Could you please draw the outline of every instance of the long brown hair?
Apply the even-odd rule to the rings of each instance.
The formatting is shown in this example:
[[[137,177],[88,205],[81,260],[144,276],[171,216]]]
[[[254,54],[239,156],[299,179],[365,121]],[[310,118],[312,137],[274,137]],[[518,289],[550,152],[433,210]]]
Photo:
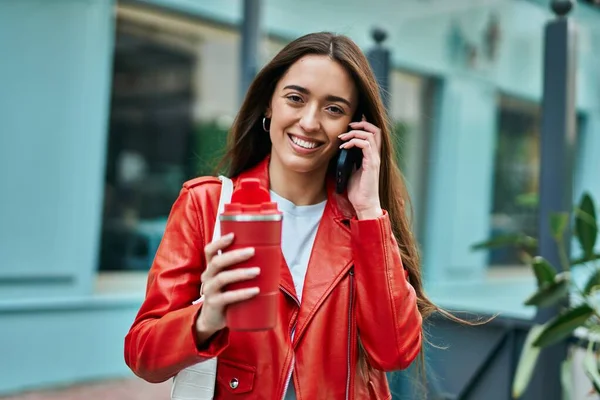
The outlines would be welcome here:
[[[416,293],[418,309],[424,320],[437,310],[455,320],[455,317],[440,309],[427,298],[423,288],[420,259],[417,243],[410,228],[410,201],[402,175],[396,161],[395,149],[393,145],[391,125],[381,98],[375,77],[365,56],[358,46],[348,37],[327,32],[307,34],[291,42],[274,57],[258,74],[249,88],[239,112],[233,124],[228,138],[227,151],[219,167],[228,166],[228,176],[235,176],[263,160],[271,152],[271,143],[268,135],[263,133],[262,120],[276,86],[291,65],[306,55],[321,55],[330,57],[344,67],[352,77],[357,87],[359,98],[358,108],[368,121],[381,129],[381,163],[379,189],[382,208],[388,212],[393,232],[398,243],[404,268],[408,271],[409,281]],[[423,354],[421,350],[420,359],[423,366]]]

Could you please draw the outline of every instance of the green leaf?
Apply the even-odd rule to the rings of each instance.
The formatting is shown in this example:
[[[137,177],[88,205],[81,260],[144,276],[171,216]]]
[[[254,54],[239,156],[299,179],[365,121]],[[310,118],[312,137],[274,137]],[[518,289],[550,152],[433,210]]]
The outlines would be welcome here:
[[[569,291],[569,275],[563,272],[557,275],[552,283],[547,283],[539,287],[538,291],[526,300],[524,304],[529,306],[548,307],[556,304],[561,300],[567,298]]]
[[[521,353],[513,382],[512,391],[513,398],[517,399],[523,394],[529,383],[540,352],[541,348],[533,345],[544,329],[544,325],[534,325],[530,330],[527,336]]]
[[[568,356],[568,358],[561,363],[561,384],[563,392],[563,400],[571,400],[573,397],[573,388],[572,369],[573,361],[572,356]]]
[[[600,393],[600,374],[598,370],[598,364],[595,357],[593,350],[593,343],[591,340],[588,345],[587,351],[583,363],[584,370],[586,374],[591,381],[596,391]]]
[[[481,242],[475,244],[471,246],[471,250],[476,250],[498,248],[513,246],[516,247],[522,247],[528,250],[533,251],[537,250],[537,241],[535,238],[519,233],[500,235],[488,240]]]
[[[593,254],[593,255],[589,257],[587,256],[582,257],[577,259],[571,260],[570,263],[572,266],[581,265],[579,264],[584,264],[591,261],[600,260],[600,254]]]
[[[579,206],[575,211],[575,223],[576,235],[585,256],[589,258],[594,256],[593,252],[598,233],[598,229],[596,217],[596,213],[594,203],[590,195],[586,193],[582,197]]]
[[[600,286],[600,269],[598,269],[594,271],[594,272],[590,277],[587,282],[583,290],[584,294],[589,295],[592,291],[593,287]]]
[[[559,341],[569,336],[574,330],[582,325],[587,321],[589,317],[593,315],[594,311],[588,304],[582,304],[574,308],[573,308],[558,316],[546,324],[546,327],[534,343],[535,346],[546,347]]]
[[[539,288],[545,284],[551,284],[555,279],[556,274],[556,270],[549,264],[547,260],[540,256],[536,256],[532,262],[532,267],[536,276]]]
[[[552,235],[554,239],[558,241],[562,238],[567,227],[569,218],[569,214],[565,212],[556,212],[550,214],[550,226]]]

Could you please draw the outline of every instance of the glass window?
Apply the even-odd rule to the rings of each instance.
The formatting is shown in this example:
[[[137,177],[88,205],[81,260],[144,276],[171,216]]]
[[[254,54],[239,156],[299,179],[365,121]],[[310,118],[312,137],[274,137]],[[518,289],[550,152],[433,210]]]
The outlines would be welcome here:
[[[182,23],[173,23],[172,19],[159,13],[121,7],[118,14],[114,56],[112,89],[105,182],[105,193],[99,271],[148,271],[163,233],[167,217],[184,181],[199,175],[211,174],[221,153],[237,102],[236,68],[232,66],[237,51],[235,35],[216,29],[208,33]]]
[[[100,248],[98,291],[110,291],[132,286],[122,272],[130,271],[137,286],[142,285],[145,272],[149,269],[163,234],[167,218],[183,182],[196,176],[213,175],[218,161],[223,153],[227,133],[239,106],[239,33],[233,29],[139,5],[118,4],[117,17],[105,182],[104,208]],[[265,59],[283,46],[280,41],[265,38],[261,50]],[[115,279],[106,271],[119,271],[119,277]]]
[[[192,149],[193,131],[192,104],[195,96],[191,89],[196,60],[193,56],[172,47],[145,37],[118,30],[114,55],[113,78],[105,185],[105,195],[100,264],[100,270],[140,270],[147,269],[152,252],[156,247],[164,227],[166,215],[180,188],[181,182],[193,174]]]
[[[432,114],[435,85],[431,79],[397,70],[391,72],[390,87],[390,117],[394,123],[396,135],[396,145],[400,167],[405,177],[408,190],[410,194],[414,213],[413,224],[416,237],[422,244],[426,201],[427,195],[429,146],[432,118],[429,118]]]
[[[490,238],[517,233],[524,233],[537,239],[539,222],[538,211],[539,185],[541,158],[541,107],[535,103],[502,96],[499,101],[498,122],[498,136],[496,145],[493,181],[493,200]],[[526,264],[524,254],[514,246],[489,250],[489,265],[493,267],[514,267],[519,268]],[[585,130],[585,117],[581,114],[577,114],[578,154],[581,154],[582,135]],[[575,187],[580,191],[580,158],[575,156],[574,165],[575,170],[574,181]]]
[[[538,224],[537,219],[537,204],[539,177],[540,155],[540,108],[537,104],[506,97],[502,97],[499,102],[498,131],[495,153],[493,184],[493,196],[491,226],[491,238],[509,234],[522,232],[533,237],[537,237]],[[489,265],[494,266],[516,266],[524,264],[518,249],[507,247],[489,251]]]

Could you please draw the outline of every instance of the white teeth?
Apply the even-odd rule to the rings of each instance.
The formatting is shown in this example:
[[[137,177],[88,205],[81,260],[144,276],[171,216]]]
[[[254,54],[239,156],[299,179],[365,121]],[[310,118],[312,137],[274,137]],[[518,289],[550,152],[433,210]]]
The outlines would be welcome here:
[[[297,145],[304,148],[308,149],[312,149],[318,146],[317,145],[317,144],[318,143],[305,141],[294,136],[291,136],[292,141]]]

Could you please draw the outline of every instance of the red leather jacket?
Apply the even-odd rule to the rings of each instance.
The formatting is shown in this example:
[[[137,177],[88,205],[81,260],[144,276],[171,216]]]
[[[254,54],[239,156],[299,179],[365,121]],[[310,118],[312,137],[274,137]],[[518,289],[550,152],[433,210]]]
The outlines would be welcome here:
[[[420,350],[422,320],[417,308],[415,291],[407,281],[396,240],[393,236],[387,213],[377,219],[360,221],[353,217],[349,202],[329,188],[328,200],[316,237],[306,276],[302,302],[298,305],[292,278],[286,266],[281,272],[278,325],[268,332],[240,332],[223,329],[204,347],[198,347],[194,330],[196,317],[202,305],[191,303],[199,297],[200,277],[205,265],[203,248],[211,239],[220,193],[220,181],[215,178],[198,178],[185,183],[179,197],[173,205],[164,236],[149,274],[146,297],[125,341],[125,361],[134,373],[151,383],[165,381],[184,368],[208,358],[218,356],[216,399],[282,399],[288,384],[295,384],[297,399],[391,399],[385,371],[404,369],[414,360]],[[239,176],[259,178],[265,187],[269,187],[267,160]],[[369,367],[368,379],[357,368],[359,356],[359,338],[364,348]],[[229,386],[234,377],[239,382],[235,389]],[[295,327],[295,335],[291,341],[291,332]]]

